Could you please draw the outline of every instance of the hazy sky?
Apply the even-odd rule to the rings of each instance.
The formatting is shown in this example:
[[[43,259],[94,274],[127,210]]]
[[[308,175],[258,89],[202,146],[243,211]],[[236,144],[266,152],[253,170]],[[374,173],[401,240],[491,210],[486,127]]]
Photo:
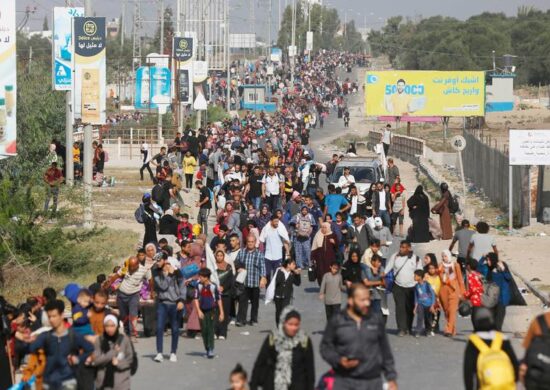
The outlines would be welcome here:
[[[409,16],[413,18],[421,16],[426,17],[439,14],[464,19],[476,14],[487,11],[494,12],[503,12],[509,15],[516,15],[517,8],[522,5],[533,6],[539,9],[546,10],[550,8],[550,0],[386,0],[382,1],[364,0],[323,0],[323,3],[338,9],[343,21],[347,10],[348,19],[354,19],[359,27],[363,27],[365,23],[365,17],[368,26],[375,29],[380,28],[386,18],[397,15]],[[255,3],[256,23],[256,33],[263,36],[267,35],[266,18],[270,0],[229,0],[231,9],[230,32],[251,32],[252,28],[249,22],[251,3]],[[37,7],[36,13],[32,16],[29,26],[33,29],[41,29],[43,19],[47,14],[51,24],[51,9],[55,6],[65,6],[65,0],[17,0],[18,11],[24,11],[26,6]],[[93,0],[93,7],[98,16],[117,17],[121,14],[122,0]],[[141,0],[142,6],[142,13],[147,20],[157,20],[157,15],[156,9],[158,0]],[[276,30],[279,1],[283,9],[286,4],[290,4],[292,0],[271,0],[273,7],[273,26]],[[128,15],[132,16],[133,0],[128,0]],[[165,4],[175,9],[176,0],[165,0]],[[146,28],[151,31],[156,26],[152,23],[145,23]],[[84,0],[73,0],[73,4],[83,6]],[[24,16],[24,12],[18,12],[18,21]],[[129,22],[126,26],[127,32],[131,31]]]

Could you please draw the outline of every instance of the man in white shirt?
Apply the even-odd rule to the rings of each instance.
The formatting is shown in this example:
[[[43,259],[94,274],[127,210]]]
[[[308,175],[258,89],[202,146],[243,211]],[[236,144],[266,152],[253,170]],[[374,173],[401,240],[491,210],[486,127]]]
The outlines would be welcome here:
[[[393,270],[395,280],[393,286],[392,292],[394,297],[395,304],[396,320],[399,331],[398,336],[402,337],[408,334],[412,334],[412,325],[414,317],[414,309],[415,303],[414,290],[416,283],[414,277],[414,271],[422,269],[422,263],[419,257],[413,254],[410,241],[404,240],[401,242],[399,252],[391,256],[386,265],[385,269],[387,273]]]
[[[349,190],[349,187],[355,184],[355,179],[353,175],[351,175],[349,167],[345,167],[343,175],[339,178],[338,185],[338,187],[342,188],[342,192],[343,194],[347,194]]]
[[[383,132],[382,140],[384,152],[385,157],[387,158],[391,142],[392,134],[391,129],[391,125],[387,124]],[[392,184],[394,183],[389,183]]]
[[[262,197],[266,202],[269,207],[270,211],[273,212],[278,208],[280,198],[281,186],[281,181],[279,175],[275,171],[274,167],[269,167],[267,175],[265,175],[262,181]]]
[[[273,215],[270,222],[262,230],[260,234],[260,242],[265,243],[265,250],[266,276],[268,280],[268,285],[273,273],[281,266],[283,258],[283,245],[286,252],[286,257],[289,257],[290,253],[290,241],[288,233],[284,224],[280,223],[279,218],[275,215]]]

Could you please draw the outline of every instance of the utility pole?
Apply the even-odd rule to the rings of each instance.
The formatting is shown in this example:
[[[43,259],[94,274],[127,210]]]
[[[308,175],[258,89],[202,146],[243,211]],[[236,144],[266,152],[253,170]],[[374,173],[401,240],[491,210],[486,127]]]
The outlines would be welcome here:
[[[295,61],[296,51],[297,51],[295,46],[296,24],[296,0],[293,0],[292,5],[292,25],[291,46],[292,50],[289,50],[289,54],[293,54],[292,55],[290,59],[291,73],[291,85],[293,88],[294,82]]]
[[[91,228],[93,225],[92,202],[92,190],[93,168],[93,162],[92,133],[93,129],[92,125],[88,124],[84,126],[84,159],[83,163],[84,197],[84,228]],[[93,15],[92,6],[92,0],[85,0],[84,4],[85,6],[85,16],[89,17]],[[72,149],[72,144],[70,145],[66,145],[66,149]],[[70,165],[72,165],[72,159],[66,162]],[[71,133],[72,131],[72,125],[71,127]]]
[[[74,142],[73,132],[72,109],[72,93],[71,88],[65,92],[65,138],[66,148],[65,159],[66,163],[65,170],[65,181],[68,186],[72,186],[74,179],[74,166],[72,162],[73,160],[73,151],[72,147]],[[72,7],[72,1],[66,0],[65,5],[68,7]],[[71,80],[74,81],[74,75],[71,74]]]
[[[320,0],[320,33],[320,37],[321,43],[323,40],[322,36],[323,32],[323,9],[324,11],[323,6],[322,0]]]
[[[141,10],[140,1],[136,0],[134,4],[134,17],[132,31],[132,75],[135,75],[136,66],[136,60],[138,63],[141,67],[141,44],[139,35],[141,27]]]
[[[160,44],[160,55],[162,56],[164,53],[164,0],[160,0]],[[163,144],[163,133],[162,135],[163,127],[163,123],[161,106],[159,103],[158,110],[158,121],[157,125],[158,137],[160,143]],[[151,81],[150,83],[150,89],[151,87]]]
[[[231,66],[230,61],[230,57],[229,32],[229,0],[225,0],[224,4],[225,36],[225,41],[226,63],[227,80],[226,99],[226,109],[229,114],[231,107],[230,101],[231,93],[231,74],[230,70]]]
[[[122,0],[122,8],[120,25],[120,29],[119,34],[120,34],[120,38],[121,52],[124,46],[124,38],[125,30],[124,26],[126,17],[126,6],[127,0]]]

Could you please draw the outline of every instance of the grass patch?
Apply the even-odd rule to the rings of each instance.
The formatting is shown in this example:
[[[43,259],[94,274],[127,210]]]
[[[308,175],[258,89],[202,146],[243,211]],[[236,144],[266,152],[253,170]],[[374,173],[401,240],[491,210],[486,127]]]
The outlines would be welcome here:
[[[65,272],[56,272],[48,269],[48,263],[39,267],[11,265],[6,266],[3,271],[5,280],[5,285],[2,293],[9,302],[21,302],[29,296],[39,295],[44,287],[53,287],[57,290],[61,290],[68,282],[75,282],[86,286],[95,281],[95,276],[100,273],[108,273],[112,271],[113,265],[118,263],[127,256],[133,253],[140,235],[132,231],[105,228],[84,239],[80,238],[75,239],[64,255],[66,262],[74,262],[73,270]],[[67,235],[71,235],[71,230],[66,230]]]

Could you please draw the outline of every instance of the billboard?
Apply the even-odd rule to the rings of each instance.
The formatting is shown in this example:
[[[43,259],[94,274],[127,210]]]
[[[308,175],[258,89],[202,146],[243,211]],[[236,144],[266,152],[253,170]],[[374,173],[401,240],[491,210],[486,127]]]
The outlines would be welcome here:
[[[274,47],[274,48],[271,49],[270,58],[272,62],[281,62],[282,60],[282,49]]]
[[[17,136],[16,119],[17,88],[16,86],[17,76],[16,71],[17,67],[16,62],[16,9],[15,0],[7,0],[2,3],[2,9],[0,13],[0,158],[16,154],[16,140]]]
[[[74,17],[73,25],[74,57],[73,55],[74,78],[73,98],[74,104],[74,119],[80,119],[83,124],[105,124],[106,98],[106,33],[104,17]]]
[[[196,110],[206,110],[207,108],[210,93],[209,89],[208,80],[208,63],[205,61],[194,61],[193,72],[193,93],[194,97],[193,108]]]
[[[509,132],[509,165],[550,165],[550,130],[511,130]]]
[[[367,116],[454,116],[458,117],[467,116],[483,116],[485,112],[485,76],[483,71],[372,71],[365,74],[365,108]]]
[[[161,113],[165,113],[171,103],[171,73],[169,69],[165,67],[140,67],[136,72],[136,88],[135,105],[136,109],[160,109]]]
[[[53,18],[52,51],[52,85],[54,90],[62,90],[66,91],[72,89],[72,75],[73,71],[72,62],[73,53],[72,32],[72,17],[84,17],[84,8],[80,7],[54,7]]]
[[[175,37],[173,40],[173,53],[175,61],[185,62],[191,60],[193,56],[193,38],[179,37]]]

